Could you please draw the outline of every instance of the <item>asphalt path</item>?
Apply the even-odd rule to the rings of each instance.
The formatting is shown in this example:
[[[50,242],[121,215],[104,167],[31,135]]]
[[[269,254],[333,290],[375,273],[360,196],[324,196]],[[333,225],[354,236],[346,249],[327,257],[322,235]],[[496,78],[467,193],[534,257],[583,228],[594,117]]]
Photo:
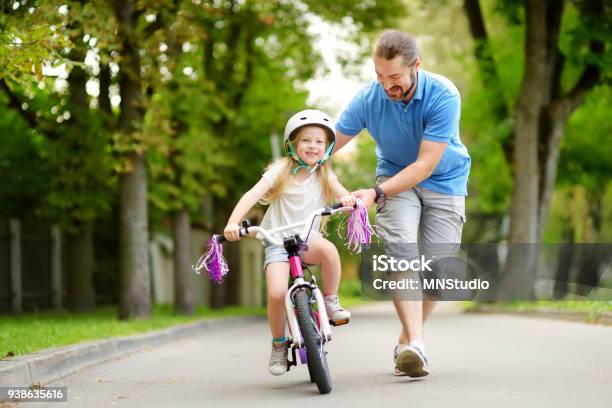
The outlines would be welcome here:
[[[399,323],[390,302],[382,302],[354,309],[351,324],[333,329],[333,342],[327,347],[334,387],[329,395],[319,395],[315,385],[310,383],[306,366],[298,366],[282,377],[272,377],[267,370],[270,342],[267,322],[263,320],[222,329],[146,350],[86,369],[48,385],[68,387],[68,402],[47,405],[75,407],[231,407],[235,406],[296,407],[472,407],[477,406],[514,407],[609,407],[612,400],[612,328],[589,324],[505,315],[460,314],[456,304],[442,303],[427,323],[425,335],[431,374],[423,379],[393,376],[392,350],[397,339]],[[42,407],[43,402],[19,406]]]

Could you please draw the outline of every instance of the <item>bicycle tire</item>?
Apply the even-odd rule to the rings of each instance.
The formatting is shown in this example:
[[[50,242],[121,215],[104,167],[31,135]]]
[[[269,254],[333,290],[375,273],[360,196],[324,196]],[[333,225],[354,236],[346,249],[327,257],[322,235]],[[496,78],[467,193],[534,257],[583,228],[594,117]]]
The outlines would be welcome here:
[[[307,357],[307,363],[311,379],[316,383],[318,389],[321,394],[326,394],[330,392],[332,388],[332,383],[326,356],[321,341],[310,306],[309,297],[307,293],[303,288],[297,291],[295,298],[298,322],[302,335],[306,349]]]

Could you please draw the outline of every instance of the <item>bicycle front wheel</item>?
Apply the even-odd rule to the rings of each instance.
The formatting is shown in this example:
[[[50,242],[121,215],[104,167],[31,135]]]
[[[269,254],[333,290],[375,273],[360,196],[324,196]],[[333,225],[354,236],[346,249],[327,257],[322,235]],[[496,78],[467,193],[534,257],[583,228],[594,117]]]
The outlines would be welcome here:
[[[330,392],[332,388],[332,384],[326,357],[322,341],[317,324],[311,309],[308,293],[303,288],[297,291],[295,298],[298,322],[306,348],[308,367],[311,378],[316,384],[318,389],[321,394],[326,394]]]

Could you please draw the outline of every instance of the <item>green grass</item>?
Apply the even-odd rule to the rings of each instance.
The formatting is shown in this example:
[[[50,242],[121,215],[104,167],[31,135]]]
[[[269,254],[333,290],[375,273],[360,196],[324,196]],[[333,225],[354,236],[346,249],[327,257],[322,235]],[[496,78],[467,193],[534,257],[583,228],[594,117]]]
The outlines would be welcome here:
[[[82,313],[58,312],[48,312],[26,313],[16,316],[0,316],[0,359],[9,355],[17,356],[34,352],[53,347],[64,346],[81,342],[142,333],[166,328],[176,325],[200,320],[236,316],[255,315],[266,316],[266,307],[228,307],[218,310],[200,307],[193,316],[176,315],[171,305],[155,305],[150,319],[139,319],[128,321],[117,321],[117,306],[101,307],[92,312]],[[343,307],[349,308],[368,303],[361,299],[361,286],[358,280],[341,282],[340,297]]]
[[[519,302],[511,302],[504,305],[504,307],[510,310],[522,311],[543,310],[555,310],[577,312],[581,312],[596,315],[606,312],[612,311],[612,301],[538,301],[530,302],[523,301]]]
[[[344,299],[351,299],[351,301],[356,301],[357,299],[361,299],[361,284],[359,280],[345,280],[341,281],[338,294],[341,301],[344,303]]]
[[[342,280],[339,290],[339,296],[341,304],[344,308],[349,309],[352,307],[367,304],[372,301],[364,300],[361,295],[361,280]]]
[[[365,300],[360,296],[344,296],[340,295],[339,299],[343,308],[345,308],[349,310],[354,307],[357,306],[368,304],[373,302],[374,301]]]
[[[505,311],[525,312],[541,310],[554,310],[576,312],[584,313],[588,321],[596,320],[602,314],[608,312],[612,312],[612,301],[591,301],[578,300],[574,301],[518,301],[502,303],[485,303]],[[466,310],[478,310],[479,304],[471,301],[463,303]]]
[[[215,310],[204,308],[198,308],[194,316],[183,316],[174,314],[171,306],[159,305],[154,307],[151,319],[140,319],[128,321],[117,321],[117,307],[111,306],[98,308],[94,311],[85,313],[50,312],[27,313],[17,316],[0,316],[0,358],[10,355],[21,355],[52,347],[69,345],[85,341],[142,333],[166,328],[174,325],[202,320],[233,316],[256,315],[265,316],[266,312],[264,307],[229,307],[219,310]]]

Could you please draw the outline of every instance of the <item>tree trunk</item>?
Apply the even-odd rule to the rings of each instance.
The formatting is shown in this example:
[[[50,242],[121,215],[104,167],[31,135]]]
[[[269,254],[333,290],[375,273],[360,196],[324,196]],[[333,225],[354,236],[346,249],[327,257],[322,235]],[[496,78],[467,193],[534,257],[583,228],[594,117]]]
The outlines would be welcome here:
[[[547,223],[550,206],[554,190],[560,152],[561,143],[564,133],[567,116],[561,109],[559,105],[555,103],[547,114],[547,120],[549,124],[546,139],[548,141],[541,174],[539,198],[538,221],[538,229],[537,234],[538,240],[541,240]]]
[[[547,28],[546,51],[547,55],[546,70],[546,83],[543,97],[540,121],[539,154],[540,171],[539,179],[537,240],[541,240],[548,217],[548,211],[554,188],[557,170],[560,144],[564,132],[565,122],[567,118],[563,104],[558,101],[562,92],[561,85],[561,79],[566,58],[559,52],[558,44],[565,1],[559,1],[547,2]]]
[[[600,65],[591,61],[584,69],[573,89],[564,94],[561,85],[565,59],[558,46],[565,5],[565,1],[548,1],[526,0],[524,4],[526,23],[524,76],[516,110],[516,120],[513,143],[513,184],[510,239],[511,243],[536,243],[541,239],[546,224],[556,177],[560,146],[567,118],[583,101],[587,92],[601,80]],[[535,245],[510,245],[502,284],[500,288],[504,298],[520,297],[533,291],[534,263],[537,252]],[[484,84],[488,89],[499,80],[494,64],[494,60],[488,49],[488,40],[479,0],[464,0],[464,7],[475,46],[474,52]],[[605,14],[604,3],[600,0],[586,3],[579,11],[596,23]],[[605,45],[598,36],[593,36],[588,44],[593,57],[604,55]],[[499,100],[494,100],[492,112],[496,115],[503,115],[503,107]],[[504,147],[511,145],[504,143]]]
[[[90,229],[76,233],[66,233],[66,265],[68,280],[68,305],[70,310],[75,311],[86,311],[94,309],[95,305],[95,301],[93,281],[94,255],[93,235]]]
[[[194,311],[193,300],[193,294],[191,282],[191,257],[190,253],[191,246],[190,219],[188,211],[184,209],[174,213],[173,219],[173,237],[174,259],[174,297],[175,309],[177,313],[188,315],[192,315]]]
[[[76,214],[71,221],[76,227],[69,229],[66,236],[67,254],[68,296],[68,305],[70,310],[79,311],[92,310],[95,306],[95,294],[93,284],[93,273],[94,261],[93,238],[90,221],[82,222]],[[72,116],[68,124],[71,129],[71,135],[79,135],[79,138],[88,138],[97,137],[85,122],[89,108],[86,90],[87,74],[80,66],[75,65],[70,72],[68,80]],[[78,61],[84,61],[84,53],[74,48],[70,54],[71,59]],[[86,154],[86,150],[82,149],[84,144],[74,143],[75,147]],[[66,168],[71,172],[78,172],[80,168]]]
[[[605,270],[604,265],[609,265],[610,261],[609,251],[606,250],[607,245],[595,244],[600,241],[601,236],[602,218],[604,198],[604,191],[592,191],[587,193],[588,209],[588,216],[592,223],[592,227],[587,230],[581,240],[582,241],[579,265],[579,270],[576,279],[576,293],[581,296],[588,296],[595,289],[599,286],[601,275]]]
[[[501,295],[504,300],[515,298],[529,297],[533,296],[534,271],[537,249],[533,244],[537,243],[539,174],[538,165],[539,118],[546,84],[546,3],[536,0],[527,0],[526,5],[526,23],[525,64],[520,95],[518,99],[514,151],[514,167],[515,173],[511,209],[510,245],[501,288]]]
[[[119,263],[120,285],[119,319],[126,319],[134,317],[149,317],[151,312],[150,273],[148,251],[148,232],[147,182],[146,153],[139,153],[136,149],[126,157],[129,169],[119,177]],[[119,128],[122,134],[135,145],[139,143],[133,136],[142,123],[144,115],[143,109],[144,105],[140,69],[139,47],[134,27],[137,27],[137,13],[134,1],[115,1],[115,13],[119,23],[118,34],[121,45],[121,59],[119,79],[121,102],[121,111],[119,119]]]
[[[211,284],[210,305],[212,309],[221,309],[227,304],[228,284],[228,279],[236,272],[238,253],[236,250],[238,244],[234,242],[232,243],[227,243],[223,245],[223,255],[227,261],[230,272],[225,276],[223,284]],[[212,227],[212,231],[223,231],[225,223],[228,218],[230,213],[223,201],[217,198],[213,198],[212,212],[214,215],[214,223]]]
[[[527,1],[526,20],[525,69],[522,82],[521,93],[518,100],[515,135],[514,161],[515,165],[515,174],[511,212],[510,242],[537,242],[538,188],[539,175],[538,162],[539,119],[542,100],[545,90],[542,85],[548,83],[545,79],[546,72],[544,63],[546,59],[545,3],[538,0]]]
[[[119,245],[120,298],[119,313],[119,319],[128,319],[134,317],[149,317],[151,312],[150,287],[150,274],[148,248],[147,179],[145,157],[141,155],[133,154],[130,158],[133,168],[131,172],[122,175],[119,182]]]
[[[554,300],[561,300],[566,297],[569,291],[569,283],[571,268],[574,257],[574,250],[575,244],[572,242],[567,242],[559,245],[560,247],[558,257],[558,261],[555,280],[554,284],[553,297]]]
[[[600,276],[601,255],[597,245],[590,243],[585,243],[581,245],[581,249],[579,261],[578,274],[576,278],[576,294],[580,296],[589,296],[592,291],[598,287]]]
[[[474,41],[474,54],[482,82],[485,88],[490,95],[490,109],[495,118],[500,124],[508,121],[510,114],[504,95],[502,87],[502,82],[497,71],[486,29],[479,0],[464,0],[463,7],[468,20],[469,28],[471,34]],[[500,139],[506,161],[513,173],[513,165],[512,155],[513,147],[512,128],[505,131],[505,127]]]
[[[99,95],[98,99],[100,112],[103,116],[103,121],[105,128],[111,130],[113,122],[113,118],[112,107],[110,99],[109,90],[112,82],[110,68],[108,64],[101,64],[100,68],[99,81]]]
[[[540,163],[544,163],[541,168],[538,219],[538,239],[541,239],[547,222],[550,204],[555,185],[561,141],[564,135],[565,124],[572,112],[582,104],[587,93],[591,89],[599,82],[601,74],[599,66],[592,63],[586,66],[572,90],[564,94],[561,83],[565,62],[565,58],[560,51],[558,45],[565,1],[548,1],[547,6],[547,46],[548,60],[546,64],[548,73],[546,78],[548,85],[543,103],[540,142]],[[604,15],[604,5],[600,0],[591,2],[583,11],[592,18]],[[602,42],[594,38],[589,43],[590,50],[594,55],[603,54],[605,47]]]

